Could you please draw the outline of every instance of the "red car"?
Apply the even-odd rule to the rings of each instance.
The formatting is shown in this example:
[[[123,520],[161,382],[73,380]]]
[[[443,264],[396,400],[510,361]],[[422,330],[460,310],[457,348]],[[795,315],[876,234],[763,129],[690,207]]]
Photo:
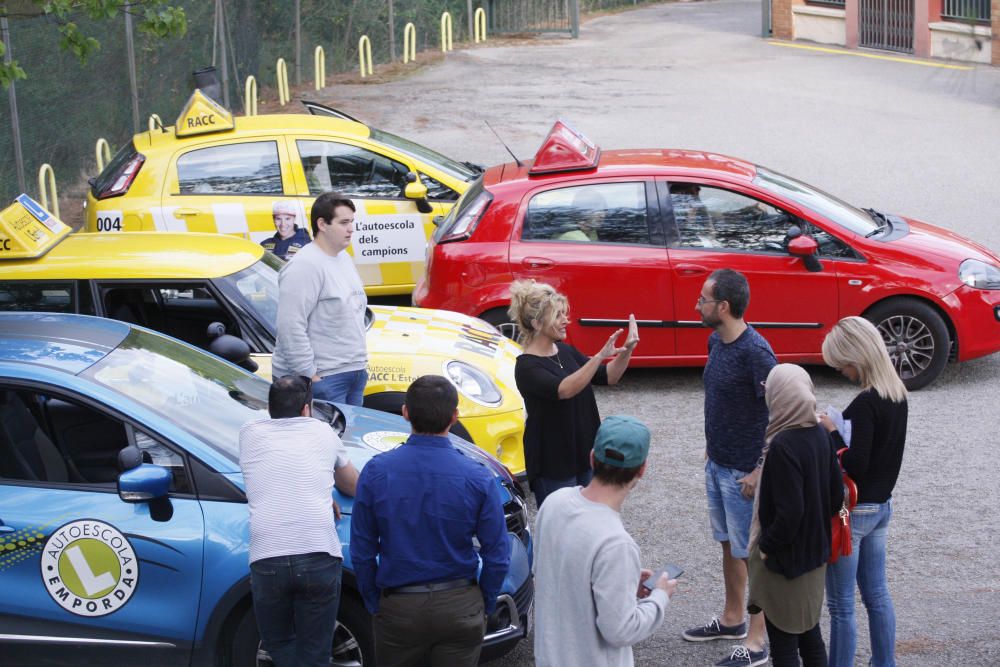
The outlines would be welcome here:
[[[898,372],[912,390],[934,381],[949,360],[966,361],[1000,351],[1000,256],[957,234],[911,219],[852,206],[803,183],[745,161],[710,153],[668,149],[603,151],[563,122],[557,122],[530,164],[510,163],[489,168],[438,225],[427,251],[427,272],[413,293],[416,306],[462,311],[501,326],[508,322],[509,285],[514,279],[533,278],[550,283],[568,296],[572,308],[568,338],[583,350],[597,351],[614,328],[624,327],[630,312],[639,320],[642,342],[632,360],[635,366],[694,366],[706,362],[708,330],[701,325],[695,304],[704,280],[714,269],[732,268],[747,275],[753,293],[746,317],[771,343],[780,361],[822,364],[821,342],[832,325],[844,316],[861,314],[879,327]]]

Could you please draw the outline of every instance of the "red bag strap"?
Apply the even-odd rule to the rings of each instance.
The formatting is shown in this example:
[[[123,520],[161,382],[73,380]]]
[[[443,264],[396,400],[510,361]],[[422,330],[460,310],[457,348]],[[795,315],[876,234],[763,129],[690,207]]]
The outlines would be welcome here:
[[[848,475],[844,470],[841,462],[841,469],[843,482],[848,495],[845,498],[845,504],[848,510],[852,510],[856,506],[858,498],[858,492],[856,484]],[[838,460],[840,463],[844,452],[849,448],[845,447],[840,449],[836,452]]]

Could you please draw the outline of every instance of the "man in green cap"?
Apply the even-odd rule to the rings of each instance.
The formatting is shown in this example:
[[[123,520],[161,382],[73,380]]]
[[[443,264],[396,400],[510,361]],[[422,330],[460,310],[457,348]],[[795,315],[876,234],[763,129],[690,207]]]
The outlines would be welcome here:
[[[535,613],[534,652],[537,666],[560,665],[626,667],[633,665],[632,645],[650,636],[662,624],[669,599],[677,588],[677,581],[662,574],[651,591],[641,585],[653,572],[642,569],[639,549],[621,523],[620,512],[625,499],[645,472],[651,434],[645,425],[633,417],[611,416],[604,420],[598,430],[591,456],[593,479],[586,487],[561,488],[548,496],[537,517],[535,535]]]

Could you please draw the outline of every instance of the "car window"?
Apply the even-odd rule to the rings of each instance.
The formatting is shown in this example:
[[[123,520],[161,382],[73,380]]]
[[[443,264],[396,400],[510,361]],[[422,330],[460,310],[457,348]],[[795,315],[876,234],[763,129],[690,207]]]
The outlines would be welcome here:
[[[522,232],[522,240],[541,240],[574,243],[613,243],[650,244],[645,188],[644,182],[628,182],[578,186],[545,191],[534,196],[529,203]]]
[[[145,461],[166,467],[172,472],[172,492],[190,493],[192,488],[183,457],[153,437],[97,409],[45,391],[0,387],[0,479],[47,484],[90,485],[107,490],[113,490],[119,473],[118,454],[126,446],[135,445],[143,452]]]
[[[824,230],[811,223],[762,201],[724,189],[683,182],[670,183],[670,195],[678,234],[677,241],[670,245],[676,247],[729,249],[757,252],[787,252],[789,229],[797,226],[803,233],[814,237],[819,245],[819,255],[827,257],[857,257],[850,247]]]
[[[264,141],[222,145],[188,151],[177,160],[178,181],[181,194],[284,194],[277,145],[275,141]]]
[[[23,280],[19,281],[0,281],[0,311],[35,311],[65,313],[77,313],[77,300],[75,286],[73,282],[45,282]]]
[[[310,195],[318,195],[331,190],[339,192],[349,197],[394,199],[402,198],[409,168],[405,165],[380,154],[359,147],[333,142],[309,140],[297,140],[297,144]]]
[[[688,183],[670,183],[670,194],[678,235],[675,245],[681,247],[714,248],[755,251],[785,252],[787,247],[787,232],[793,226],[802,224],[798,218],[766,203],[729,190]]]
[[[421,172],[419,178],[428,191],[427,198],[431,200],[442,201],[453,201],[458,200],[459,194],[447,186],[435,179]]]
[[[279,292],[277,278],[282,261],[266,252],[262,260],[236,273],[217,279],[217,283],[224,292],[231,294],[234,288],[244,306],[257,315],[257,319],[265,325],[273,335],[276,329]]]
[[[176,284],[134,285],[121,286],[106,284],[100,287],[106,317],[147,327],[174,337],[206,350],[214,338],[209,332],[209,325],[216,322],[223,324],[227,334],[241,337],[240,327],[206,283],[180,283]]]

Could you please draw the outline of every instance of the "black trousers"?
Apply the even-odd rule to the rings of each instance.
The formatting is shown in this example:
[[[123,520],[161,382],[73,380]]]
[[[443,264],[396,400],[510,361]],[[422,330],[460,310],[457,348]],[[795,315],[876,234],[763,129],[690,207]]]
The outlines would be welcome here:
[[[804,633],[798,634],[787,633],[774,626],[769,619],[765,618],[766,626],[770,647],[770,656],[773,667],[827,667],[827,655],[819,624]]]
[[[474,667],[478,662],[486,626],[482,593],[477,584],[462,588],[438,592],[382,594],[374,622],[376,660],[378,667],[402,667],[429,665],[433,667]]]

